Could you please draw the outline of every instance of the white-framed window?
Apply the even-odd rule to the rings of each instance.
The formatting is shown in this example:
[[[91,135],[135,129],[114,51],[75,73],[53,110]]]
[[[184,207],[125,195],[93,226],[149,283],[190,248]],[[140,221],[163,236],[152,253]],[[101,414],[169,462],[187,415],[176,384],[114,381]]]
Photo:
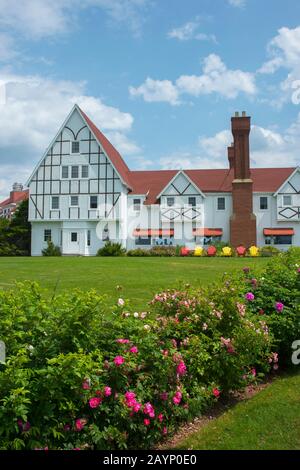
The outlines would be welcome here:
[[[45,229],[44,232],[44,241],[47,242],[52,240],[51,229]]]
[[[79,199],[77,195],[75,196],[71,196],[70,199],[70,205],[73,206],[78,206],[79,204]]]
[[[59,196],[52,196],[51,207],[54,210],[59,209]]]
[[[188,199],[188,205],[194,207],[196,206],[196,197],[194,196],[190,197]]]
[[[283,195],[283,206],[292,206],[292,196],[290,195]]]
[[[76,179],[80,178],[79,177],[79,166],[77,165],[71,167],[71,178]]]
[[[141,199],[139,198],[135,199],[133,201],[133,210],[136,211],[140,211],[141,207]]]
[[[69,177],[69,167],[67,166],[62,166],[62,179],[68,179]]]
[[[91,230],[87,230],[87,246],[91,246]]]
[[[268,210],[268,197],[266,196],[261,196],[260,199],[260,210]]]
[[[97,195],[93,195],[91,196],[90,197],[90,209],[97,209],[98,205],[98,197]]]
[[[225,197],[218,197],[217,200],[217,210],[220,211],[224,211],[226,208]]]
[[[71,242],[77,242],[78,240],[78,233],[76,232],[71,232]]]
[[[81,170],[81,177],[84,178],[88,178],[89,174],[89,166],[87,165],[82,165]]]
[[[167,206],[170,207],[174,206],[175,202],[175,198],[173,197],[167,197]]]
[[[72,154],[76,154],[80,153],[80,142],[78,141],[72,141],[71,144],[71,152]]]

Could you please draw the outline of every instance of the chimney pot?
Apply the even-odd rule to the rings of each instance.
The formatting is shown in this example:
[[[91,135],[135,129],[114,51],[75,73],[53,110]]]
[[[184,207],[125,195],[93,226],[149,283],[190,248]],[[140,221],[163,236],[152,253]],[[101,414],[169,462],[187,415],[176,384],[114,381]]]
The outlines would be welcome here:
[[[243,111],[242,113],[242,117],[246,117],[246,111]]]
[[[235,113],[235,117],[239,117],[239,112],[237,110]]]

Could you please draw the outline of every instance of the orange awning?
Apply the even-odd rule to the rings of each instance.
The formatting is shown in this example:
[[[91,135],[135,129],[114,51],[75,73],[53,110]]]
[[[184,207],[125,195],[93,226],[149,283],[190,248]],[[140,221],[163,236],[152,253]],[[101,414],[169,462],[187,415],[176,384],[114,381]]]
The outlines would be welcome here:
[[[133,233],[133,236],[137,237],[141,237],[160,236],[174,236],[174,229],[135,229]]]
[[[193,230],[193,235],[196,236],[203,236],[207,237],[212,236],[222,236],[223,232],[223,230],[219,228],[196,228],[194,229]]]
[[[288,235],[294,235],[294,229],[292,228],[265,228],[263,232],[265,236],[271,236]]]

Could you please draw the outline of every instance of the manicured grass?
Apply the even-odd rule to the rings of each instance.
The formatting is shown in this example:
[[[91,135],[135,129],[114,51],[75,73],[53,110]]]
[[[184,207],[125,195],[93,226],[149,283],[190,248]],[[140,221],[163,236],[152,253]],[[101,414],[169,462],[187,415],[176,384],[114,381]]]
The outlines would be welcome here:
[[[193,433],[177,446],[178,449],[209,450],[300,450],[300,374],[278,379],[265,389],[247,401],[241,402],[220,417],[204,426],[199,432]]]
[[[145,302],[148,302],[157,291],[164,288],[176,287],[180,282],[189,283],[194,286],[206,285],[221,278],[224,272],[240,269],[245,266],[256,266],[263,267],[269,258],[250,259],[198,258],[111,258],[97,257],[85,258],[81,257],[43,258],[14,258],[0,258],[0,288],[4,289],[11,288],[15,281],[32,280],[39,282],[42,287],[47,289],[50,296],[57,285],[57,292],[78,288],[86,290],[93,288],[100,293],[107,294],[113,302],[119,295],[130,300],[133,307],[140,308],[145,308]],[[116,291],[116,285],[121,285],[123,289],[121,294]]]

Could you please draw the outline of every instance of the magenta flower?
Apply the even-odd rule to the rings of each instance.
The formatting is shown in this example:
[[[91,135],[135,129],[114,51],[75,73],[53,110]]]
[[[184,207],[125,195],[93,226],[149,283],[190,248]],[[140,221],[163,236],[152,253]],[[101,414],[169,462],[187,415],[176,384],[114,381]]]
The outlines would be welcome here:
[[[135,346],[134,346],[130,348],[130,352],[133,353],[138,353],[138,348]]]
[[[150,424],[150,420],[148,419],[144,419],[144,424],[145,426],[149,426]]]
[[[117,356],[114,358],[114,362],[116,366],[119,366],[123,364],[125,360],[124,359],[122,356]]]
[[[77,419],[75,422],[75,428],[77,431],[81,431],[87,422],[87,420],[85,419]]]
[[[244,273],[249,273],[250,269],[249,267],[244,267],[243,270]]]
[[[31,426],[29,422],[30,421],[24,422],[23,423],[22,419],[18,419],[17,422],[19,428],[21,432],[28,432],[30,430]]]
[[[99,407],[102,401],[101,398],[97,397],[94,397],[89,400],[89,404],[90,408],[95,408]]]
[[[180,361],[178,365],[176,370],[178,375],[180,375],[181,376],[186,374],[187,370],[186,366],[184,362],[185,361]]]
[[[168,431],[167,432],[167,427],[164,427],[162,433],[163,435],[167,435]]]
[[[112,392],[112,391],[111,387],[107,386],[105,386],[104,389],[104,396],[107,397],[111,396]]]
[[[158,420],[161,422],[162,422],[164,418],[162,413],[161,412],[158,416]]]
[[[181,403],[182,397],[182,393],[179,391],[177,391],[174,396],[173,398],[173,402],[175,405],[179,405]]]
[[[284,308],[284,304],[280,302],[276,302],[275,304],[275,308],[277,312],[281,313],[282,312]]]
[[[116,342],[120,344],[128,344],[130,341],[128,339],[124,339],[120,338],[122,339],[117,339]]]
[[[160,396],[161,400],[166,401],[168,400],[168,393],[166,392],[164,392],[160,394]]]
[[[220,392],[218,388],[214,388],[213,390],[213,394],[217,399],[220,395]]]
[[[254,294],[250,292],[249,292],[245,294],[245,299],[249,301],[253,301],[255,298]]]
[[[151,404],[151,403],[147,402],[149,403],[146,403],[143,410],[144,414],[148,414],[151,418],[154,418],[155,417],[155,413],[154,408]]]
[[[256,374],[256,370],[257,369],[253,368],[251,370],[251,375],[254,377],[256,377],[257,373]]]
[[[139,409],[140,411],[142,405],[140,403],[136,402],[133,406],[133,410],[135,413],[139,412]]]
[[[88,380],[84,380],[83,385],[82,383],[82,388],[85,390],[89,390],[90,388],[90,381]]]

